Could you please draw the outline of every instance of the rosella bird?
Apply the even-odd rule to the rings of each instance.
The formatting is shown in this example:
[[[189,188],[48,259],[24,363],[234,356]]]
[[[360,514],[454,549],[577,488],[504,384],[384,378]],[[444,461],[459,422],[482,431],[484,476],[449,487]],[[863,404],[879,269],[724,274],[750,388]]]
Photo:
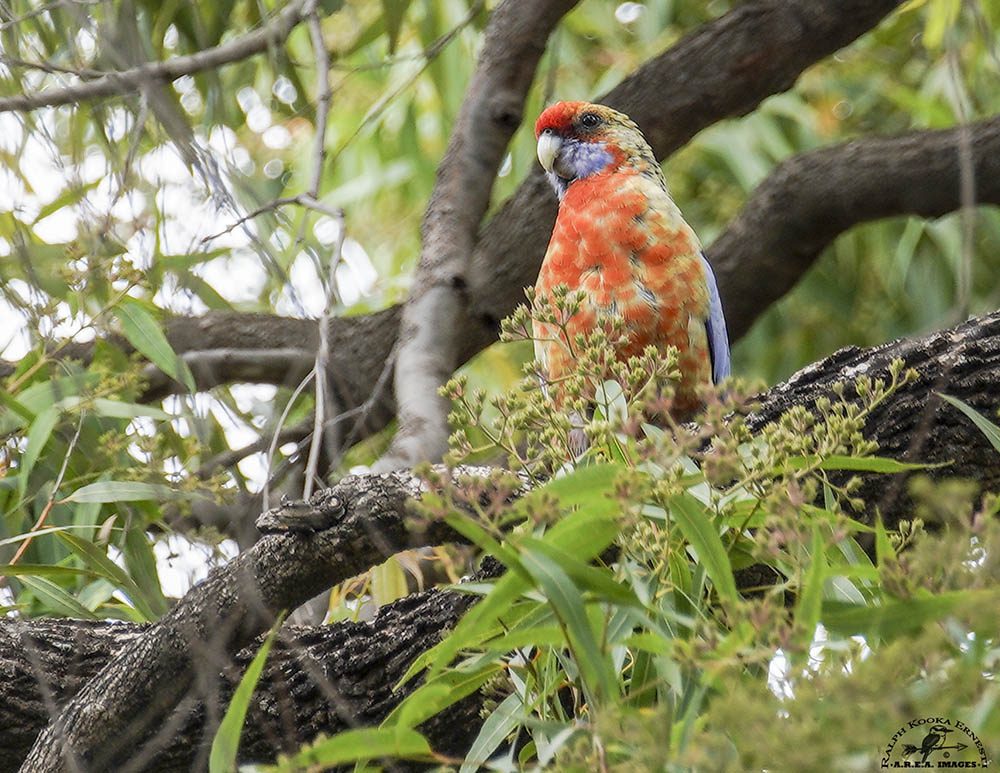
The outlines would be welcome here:
[[[641,353],[649,345],[662,349],[672,345],[678,350],[680,375],[670,413],[682,421],[699,408],[698,385],[721,382],[730,372],[730,352],[722,306],[712,269],[702,254],[699,240],[670,197],[661,168],[637,125],[623,114],[605,106],[580,102],[560,102],[546,109],[536,121],[537,155],[560,200],[558,214],[536,286],[536,296],[550,296],[559,284],[585,293],[582,305],[565,325],[571,341],[577,334],[590,332],[603,317],[618,315],[624,320],[627,341],[614,353],[620,361]],[[557,404],[563,401],[557,390],[560,379],[574,370],[573,358],[561,331],[556,326],[534,321],[535,353]]]

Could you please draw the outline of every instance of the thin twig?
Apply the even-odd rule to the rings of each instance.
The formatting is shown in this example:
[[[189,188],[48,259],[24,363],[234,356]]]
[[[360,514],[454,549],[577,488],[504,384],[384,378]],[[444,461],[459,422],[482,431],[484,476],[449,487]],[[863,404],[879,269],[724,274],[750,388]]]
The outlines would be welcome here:
[[[265,466],[265,471],[267,475],[262,492],[262,508],[265,512],[270,506],[270,487],[273,477],[271,469],[271,464],[279,442],[279,438],[282,428],[295,401],[313,378],[315,371],[311,370],[300,382],[290,396],[280,415],[268,449]]]
[[[11,565],[16,564],[27,550],[34,537],[34,533],[43,527],[56,501],[57,494],[67,471],[69,460],[79,439],[86,414],[86,410],[81,410],[76,430],[68,446],[59,472],[56,478],[45,505],[35,523],[29,531],[29,535],[19,546],[10,562]]]
[[[267,24],[227,43],[188,55],[175,57],[161,62],[148,62],[126,70],[105,75],[96,79],[42,91],[34,94],[24,94],[0,99],[0,112],[29,111],[42,107],[52,107],[129,93],[138,90],[151,81],[172,81],[182,77],[236,62],[266,51],[268,47],[285,39],[304,17],[303,10],[307,0],[293,0]]]
[[[316,76],[319,83],[315,110],[316,118],[314,154],[311,180],[308,192],[313,199],[318,199],[325,159],[325,143],[328,118],[332,96],[329,75],[330,61],[323,37],[320,18],[315,9],[316,0],[310,0],[307,6],[308,26],[316,60]]]
[[[203,238],[200,242],[203,244],[227,234],[251,220],[264,214],[269,213],[288,205],[296,204],[334,218],[338,216],[339,211],[323,203],[309,193],[303,193],[292,196],[277,198],[241,217],[226,228],[218,232]]]
[[[336,271],[341,259],[343,247],[346,236],[345,215],[341,212],[337,221],[338,235],[330,261],[327,282],[325,306],[319,320],[319,339],[314,368],[316,389],[313,436],[306,467],[303,498],[307,499],[311,496],[319,462],[319,453],[324,441],[323,424],[328,397],[328,368],[330,351],[329,344],[329,323],[331,310],[336,301]]]

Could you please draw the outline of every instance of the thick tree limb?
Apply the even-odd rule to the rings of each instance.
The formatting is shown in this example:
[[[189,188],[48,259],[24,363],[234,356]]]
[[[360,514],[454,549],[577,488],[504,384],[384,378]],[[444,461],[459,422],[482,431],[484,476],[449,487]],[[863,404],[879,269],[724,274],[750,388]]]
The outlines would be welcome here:
[[[93,623],[80,624],[70,639],[65,630],[47,632],[46,624],[0,621],[0,641],[19,641],[25,624],[33,637],[33,648],[0,647],[0,748],[22,755],[27,741],[51,715],[49,710],[80,690],[59,718],[82,758],[94,762],[93,754],[135,753],[135,738],[127,733],[134,723],[137,732],[158,725],[196,678],[225,694],[237,676],[231,673],[215,685],[216,676],[228,668],[228,659],[268,625],[275,610],[299,603],[325,584],[362,570],[401,547],[450,539],[449,533],[405,534],[406,497],[417,490],[408,472],[347,478],[333,489],[318,494],[311,508],[293,504],[273,511],[263,522],[270,531],[302,525],[319,533],[270,533],[254,548],[195,587],[161,623],[138,632],[125,628],[110,635]],[[882,377],[895,357],[918,370],[920,377],[891,396],[871,417],[864,433],[879,444],[881,454],[918,461],[952,463],[928,472],[938,476],[963,476],[979,481],[984,490],[1000,491],[999,456],[968,419],[933,396],[938,390],[959,397],[991,417],[1000,405],[1000,311],[921,339],[903,340],[866,350],[847,348],[804,370],[760,396],[760,409],[749,421],[757,429],[795,405],[812,406],[820,396],[833,397],[836,382],[850,383],[859,375]],[[307,656],[324,642],[333,643],[317,657],[323,680],[307,667],[297,668],[282,654],[284,687],[276,675],[260,698],[245,737],[245,749],[272,750],[310,738],[321,725],[333,731],[353,722],[376,723],[401,699],[389,690],[408,657],[434,643],[446,620],[456,619],[469,600],[459,594],[433,594],[401,602],[406,622],[394,612],[363,630],[345,624],[292,635],[307,647],[299,663],[317,663]],[[199,725],[184,706],[171,725],[180,735],[162,738],[165,769],[180,769],[197,751],[190,742]],[[887,493],[904,491],[902,482],[886,487],[886,476],[877,476],[865,483],[870,511],[876,505],[889,524],[913,515],[905,498]],[[40,738],[26,771],[60,770],[52,724]],[[457,729],[443,726],[429,733],[435,743],[467,737],[467,724]],[[366,661],[360,652],[382,653],[391,638],[394,665],[383,672],[382,655]],[[300,735],[295,720],[280,726],[283,705],[302,721]],[[241,667],[251,658],[252,648],[236,657]],[[475,716],[474,708],[462,707],[463,717]],[[341,499],[343,509],[331,506],[333,498]],[[103,635],[111,644],[94,643]],[[339,689],[324,691],[325,682]]]
[[[294,504],[271,511],[258,521],[269,534],[186,595],[160,622],[146,630],[132,646],[122,652],[68,704],[41,734],[23,766],[25,771],[110,770],[117,759],[134,751],[134,745],[176,706],[196,677],[217,673],[228,657],[272,624],[280,610],[295,608],[326,588],[360,573],[401,550],[419,545],[436,544],[456,536],[442,526],[432,526],[430,532],[419,535],[408,532],[405,523],[407,499],[420,494],[420,484],[410,473],[349,477],[313,498],[310,505]]]
[[[283,627],[259,682],[240,744],[242,760],[272,760],[277,753],[295,751],[305,740],[355,727],[377,725],[420,681],[415,679],[398,692],[393,689],[415,657],[440,640],[440,631],[451,629],[476,597],[452,592],[431,591],[415,594],[381,609],[373,621],[312,628]],[[41,728],[50,721],[45,692],[59,705],[81,691],[107,664],[148,632],[148,626],[59,619],[41,619],[17,623],[0,620],[0,675],[4,676],[3,695],[11,697],[0,705],[0,773],[17,771]],[[212,683],[194,688],[198,699],[193,707],[184,701],[164,723],[174,730],[168,739],[153,738],[135,746],[128,762],[115,762],[118,773],[130,770],[182,771],[203,770],[215,729],[240,677],[259,648],[261,637],[232,656]],[[476,695],[455,705],[422,728],[437,752],[461,755],[478,733],[481,697]]]
[[[977,203],[1000,205],[1000,116],[970,125],[941,131],[918,131],[896,137],[863,139],[793,157],[779,165],[755,191],[743,209],[707,251],[725,291],[727,321],[734,336],[743,335],[762,310],[788,292],[836,237],[859,223],[905,214],[936,217],[961,207],[960,153],[962,131],[969,131],[969,151]]]
[[[188,55],[175,57],[159,62],[152,62],[62,87],[54,88],[37,93],[0,98],[0,113],[16,111],[20,112],[81,102],[139,91],[145,85],[154,81],[170,81],[248,58],[284,41],[295,27],[305,18],[305,0],[292,0],[275,17],[262,27],[221,45]]]
[[[447,448],[449,406],[437,391],[456,369],[465,334],[461,322],[467,301],[465,295],[467,266],[474,249],[479,225],[489,206],[493,183],[510,139],[522,122],[524,103],[551,31],[578,0],[506,0],[493,11],[486,31],[483,47],[436,177],[435,186],[422,223],[422,250],[410,297],[403,309],[396,373],[404,377],[395,380],[399,427],[390,449],[375,466],[379,470],[410,466],[424,459],[437,460]]]
[[[864,434],[878,442],[880,455],[898,460],[943,465],[926,472],[934,477],[955,477],[978,481],[983,491],[1000,491],[1000,455],[966,416],[936,395],[942,393],[961,399],[995,422],[1000,405],[1000,312],[995,312],[922,338],[899,340],[873,348],[847,347],[793,375],[789,380],[768,390],[749,425],[754,429],[776,419],[793,405],[812,406],[820,396],[832,397],[835,383],[851,384],[861,375],[884,378],[892,361],[898,358],[917,371],[918,378],[880,406],[869,417]],[[910,475],[891,476],[875,475],[866,477],[859,494],[866,502],[871,516],[876,505],[888,527],[913,516],[906,485]],[[855,395],[849,387],[846,397]]]

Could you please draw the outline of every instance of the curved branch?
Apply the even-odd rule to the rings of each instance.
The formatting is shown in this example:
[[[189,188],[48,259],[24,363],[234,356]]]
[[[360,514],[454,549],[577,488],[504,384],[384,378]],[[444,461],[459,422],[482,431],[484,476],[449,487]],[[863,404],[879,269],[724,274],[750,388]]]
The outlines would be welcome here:
[[[423,459],[436,459],[448,448],[447,403],[437,392],[458,365],[464,331],[460,324],[465,306],[466,269],[475,246],[480,223],[488,208],[494,181],[510,139],[521,123],[524,103],[551,31],[578,0],[507,0],[492,11],[483,46],[444,157],[438,169],[435,185],[422,225],[422,250],[411,294],[403,309],[396,373],[406,375],[394,382],[400,425],[391,447],[375,467],[385,469],[409,466]]]
[[[0,675],[0,747],[20,757],[28,740],[51,715],[51,709],[76,695],[41,737],[23,770],[60,770],[55,727],[63,727],[74,750],[97,770],[135,752],[144,735],[172,712],[196,679],[212,695],[227,695],[238,674],[219,677],[234,656],[240,669],[249,661],[254,648],[236,654],[268,625],[275,610],[301,602],[326,584],[364,569],[404,546],[456,539],[451,532],[406,535],[406,500],[420,490],[410,473],[350,477],[306,503],[293,503],[269,512],[260,522],[269,533],[253,548],[191,590],[159,624],[138,630],[121,627],[120,639],[94,623],[74,623],[76,640],[44,629],[56,623],[0,622],[0,644],[14,636],[15,645],[2,648]],[[864,434],[879,444],[881,454],[923,462],[943,461],[952,463],[929,472],[941,476],[961,475],[979,481],[985,491],[1000,491],[996,451],[968,419],[933,394],[944,390],[990,415],[1000,403],[1000,311],[921,339],[898,341],[871,349],[846,348],[764,393],[749,425],[756,430],[794,406],[812,406],[819,397],[835,398],[837,382],[849,384],[860,374],[883,377],[895,357],[918,370],[919,378],[891,395],[871,416]],[[264,692],[251,716],[244,755],[269,754],[345,726],[378,724],[401,697],[390,689],[414,655],[437,642],[436,634],[468,606],[467,595],[434,593],[407,598],[364,627],[348,623],[291,634],[296,645],[305,645],[296,664],[280,653],[267,673],[288,674],[294,685],[275,678],[277,697]],[[185,702],[165,726],[170,731],[150,741],[150,753],[174,761],[161,769],[184,769],[195,750],[189,741],[214,721],[210,710],[192,720]],[[888,496],[889,489],[902,490],[903,475],[895,486],[886,486],[886,476],[871,476],[865,486],[870,512],[876,507],[889,524],[913,514],[905,497]],[[467,743],[469,727],[464,723],[456,735],[432,736]],[[120,649],[93,643],[96,636],[109,636],[122,643]],[[299,719],[275,730],[284,710]],[[81,675],[75,680],[60,675],[76,671]],[[475,706],[461,716],[476,718]],[[17,626],[32,636],[22,640]]]
[[[754,192],[742,210],[707,251],[725,296],[727,322],[734,337],[742,335],[765,308],[788,292],[837,236],[857,225],[882,218],[902,215],[941,216],[962,206],[959,155],[963,132],[968,132],[976,203],[1000,205],[1000,116],[966,126],[940,131],[917,131],[895,137],[864,139],[799,155],[780,164]]]
[[[90,80],[37,93],[0,98],[0,113],[16,111],[20,112],[75,103],[129,93],[138,90],[151,81],[170,81],[247,58],[265,51],[271,46],[281,43],[304,18],[305,0],[292,0],[270,21],[260,28],[224,44],[188,55],[171,58],[164,61],[147,63],[126,70],[111,72]]]
[[[240,649],[273,623],[280,610],[294,608],[332,585],[356,575],[406,548],[452,540],[456,535],[442,524],[431,524],[425,533],[410,533],[406,526],[407,500],[420,494],[420,483],[412,474],[402,472],[383,475],[351,476],[313,497],[310,503],[294,503],[266,512],[257,523],[266,534],[258,543],[195,587],[162,619],[119,654],[66,705],[39,736],[22,769],[38,773],[68,769],[114,770],[113,761],[130,754],[136,744],[180,702],[194,680],[216,674],[221,664],[208,655],[223,657]]]

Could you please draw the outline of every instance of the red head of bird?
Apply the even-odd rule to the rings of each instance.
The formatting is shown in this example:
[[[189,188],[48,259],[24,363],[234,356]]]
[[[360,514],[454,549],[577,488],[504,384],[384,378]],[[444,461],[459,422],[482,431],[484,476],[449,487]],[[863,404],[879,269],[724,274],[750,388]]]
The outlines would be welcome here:
[[[546,109],[539,117],[535,125],[538,158],[561,200],[571,182],[596,175],[624,171],[636,171],[648,176],[666,191],[666,184],[653,152],[636,124],[627,116],[606,106],[582,102],[560,102]]]

